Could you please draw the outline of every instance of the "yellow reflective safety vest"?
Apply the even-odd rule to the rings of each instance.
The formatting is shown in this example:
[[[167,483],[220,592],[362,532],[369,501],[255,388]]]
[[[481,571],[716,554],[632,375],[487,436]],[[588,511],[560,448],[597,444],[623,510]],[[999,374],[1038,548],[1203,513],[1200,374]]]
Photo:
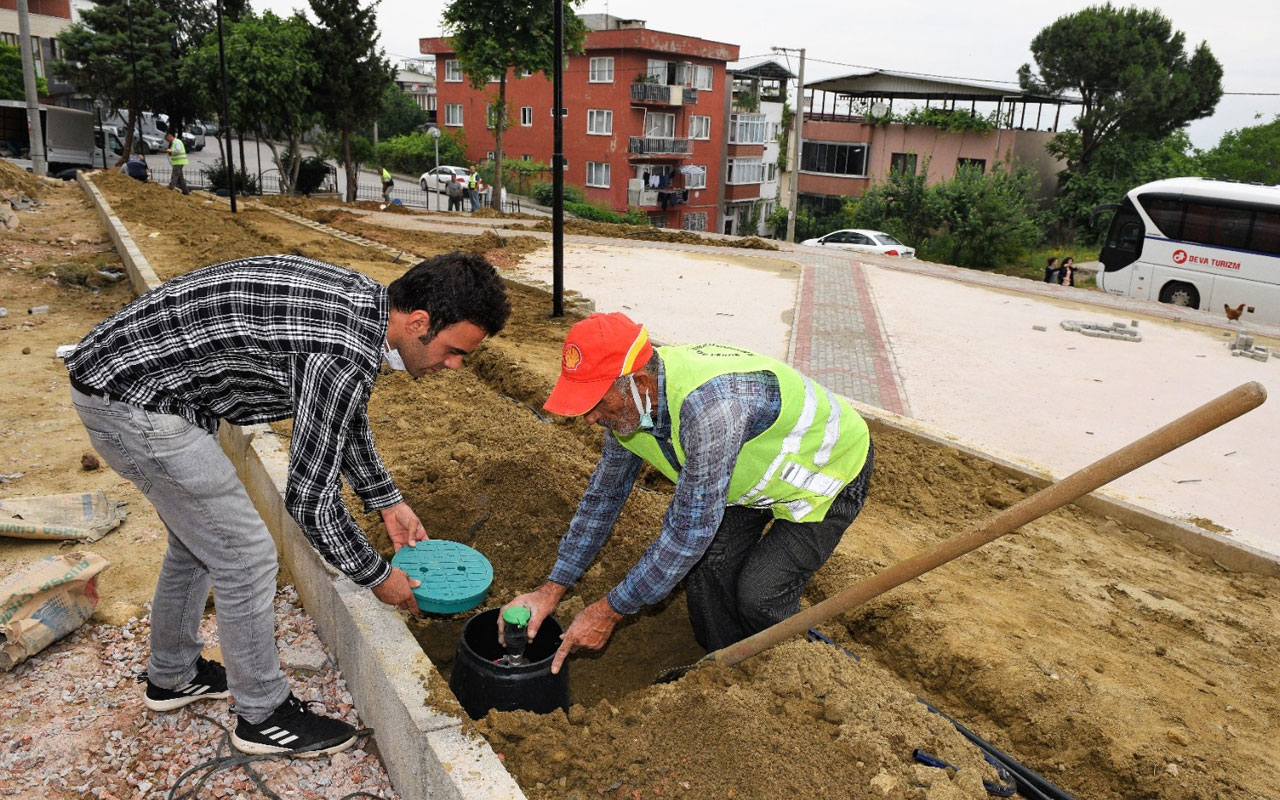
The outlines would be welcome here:
[[[671,445],[681,467],[686,459],[680,443],[680,411],[685,397],[713,378],[732,373],[770,372],[777,377],[782,401],[778,418],[768,429],[745,443],[739,453],[729,482],[729,504],[771,510],[774,517],[799,522],[821,522],[835,497],[862,471],[870,446],[869,428],[849,403],[781,361],[741,349],[714,344],[657,348],[665,368],[665,403],[672,422]],[[675,482],[679,471],[668,461],[652,433],[638,431],[628,436],[616,436],[619,442]]]
[[[168,152],[171,166],[185,166],[188,162],[188,157],[186,151],[185,146],[180,137],[176,136],[171,143]]]

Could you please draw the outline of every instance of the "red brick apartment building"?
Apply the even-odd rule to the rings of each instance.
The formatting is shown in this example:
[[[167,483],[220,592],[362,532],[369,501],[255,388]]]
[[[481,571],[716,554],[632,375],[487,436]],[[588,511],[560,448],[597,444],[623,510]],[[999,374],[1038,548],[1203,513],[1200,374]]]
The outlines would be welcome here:
[[[722,172],[731,93],[725,64],[738,58],[739,46],[645,28],[644,22],[598,14],[581,16],[587,27],[584,55],[571,55],[563,72],[565,181],[584,188],[587,199],[620,211],[639,206],[656,226],[716,231],[723,191]],[[487,106],[497,95],[497,81],[478,91],[466,81],[447,38],[422,38],[419,51],[436,57],[437,120],[444,128],[465,130],[468,158],[476,162],[492,155],[496,141],[485,123]],[[504,135],[505,157],[550,162],[553,149],[552,83],[545,75],[508,75],[506,97],[512,120]]]

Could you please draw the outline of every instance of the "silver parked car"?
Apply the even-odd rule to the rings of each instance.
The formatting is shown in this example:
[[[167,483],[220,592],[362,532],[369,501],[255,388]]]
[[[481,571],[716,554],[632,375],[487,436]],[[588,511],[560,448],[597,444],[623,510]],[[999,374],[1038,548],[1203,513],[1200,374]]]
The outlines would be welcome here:
[[[455,166],[438,166],[421,175],[419,181],[420,186],[423,191],[443,191],[451,180],[466,182],[470,173],[467,168]]]
[[[818,246],[828,246],[840,249],[874,253],[909,258],[915,258],[915,249],[907,246],[888,233],[864,229],[844,229],[829,233],[824,236],[803,241],[801,245]]]

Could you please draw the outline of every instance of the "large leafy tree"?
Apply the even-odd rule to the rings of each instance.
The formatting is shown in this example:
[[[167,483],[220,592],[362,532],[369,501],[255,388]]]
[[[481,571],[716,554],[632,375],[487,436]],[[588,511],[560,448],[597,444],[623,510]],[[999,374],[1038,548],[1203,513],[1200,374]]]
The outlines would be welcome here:
[[[132,152],[135,121],[143,98],[154,98],[162,95],[176,75],[172,41],[176,31],[170,15],[153,0],[102,0],[81,10],[81,21],[59,32],[58,39],[64,60],[53,65],[54,73],[61,79],[72,83],[79,91],[100,99],[116,109],[127,108],[129,129],[126,135],[126,152]]]
[[[377,118],[379,138],[388,138],[410,134],[423,128],[429,120],[429,114],[419,107],[411,96],[393,82],[384,89],[381,112]]]
[[[556,58],[553,25],[554,6],[550,3],[531,3],[526,0],[452,0],[445,9],[443,22],[464,73],[473,88],[482,90],[492,79],[498,82],[497,96],[491,100],[487,122],[495,134],[495,174],[492,201],[495,208],[500,208],[503,173],[503,134],[510,124],[506,95],[508,72],[544,72],[550,79]],[[564,43],[566,52],[581,53],[585,32],[584,24],[571,10],[583,0],[564,0]]]
[[[1273,122],[1228,131],[1214,148],[1200,154],[1199,161],[1203,174],[1207,177],[1230,180],[1257,182],[1272,185],[1280,184],[1280,115]]]
[[[246,12],[239,21],[223,24],[231,126],[242,131],[255,131],[264,137],[281,176],[282,189],[293,191],[301,161],[300,147],[302,136],[314,123],[311,99],[318,85],[321,68],[311,48],[312,25],[299,14],[283,19],[268,10],[261,17]],[[215,31],[208,34],[200,47],[192,52],[182,67],[183,84],[201,107],[220,107],[221,86],[217,35]],[[278,142],[286,144],[282,152]]]
[[[1140,137],[1157,141],[1194,120],[1210,115],[1222,95],[1222,68],[1203,41],[1189,56],[1185,50],[1185,35],[1158,11],[1135,8],[1116,8],[1107,3],[1064,16],[1039,32],[1030,45],[1037,69],[1026,63],[1018,71],[1023,90],[1055,94],[1070,91],[1080,94],[1082,111],[1076,122],[1080,141],[1069,170],[1087,175],[1099,148],[1114,137]]]
[[[329,131],[337,137],[339,158],[346,173],[347,201],[355,201],[357,188],[359,153],[353,152],[352,139],[357,133],[368,129],[381,111],[384,90],[392,81],[391,67],[383,52],[377,48],[376,1],[363,8],[358,0],[309,0],[319,25],[313,33],[311,46],[314,56],[321,66],[320,85],[323,89],[315,94],[316,108]]]
[[[21,100],[25,97],[20,48],[16,46],[0,43],[0,99],[12,99]],[[47,85],[43,77],[37,76],[37,94],[42,95],[47,94]]]
[[[200,115],[213,110],[212,106],[199,103],[180,80],[181,67],[188,55],[201,46],[210,32],[216,32],[216,19],[213,0],[153,0],[170,23],[172,32],[169,39],[170,61],[165,70],[159,93],[146,99],[153,110],[167,113],[175,130]]]

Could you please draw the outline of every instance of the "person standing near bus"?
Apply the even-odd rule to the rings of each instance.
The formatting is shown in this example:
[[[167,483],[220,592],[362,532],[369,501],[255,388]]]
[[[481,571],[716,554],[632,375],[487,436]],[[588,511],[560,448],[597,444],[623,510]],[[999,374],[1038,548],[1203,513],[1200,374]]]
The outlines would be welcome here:
[[[168,185],[169,189],[180,189],[183,195],[189,195],[190,191],[183,175],[183,171],[188,162],[188,158],[185,146],[181,139],[175,136],[173,132],[168,132],[165,137],[168,147],[167,151],[171,167],[171,177]]]

